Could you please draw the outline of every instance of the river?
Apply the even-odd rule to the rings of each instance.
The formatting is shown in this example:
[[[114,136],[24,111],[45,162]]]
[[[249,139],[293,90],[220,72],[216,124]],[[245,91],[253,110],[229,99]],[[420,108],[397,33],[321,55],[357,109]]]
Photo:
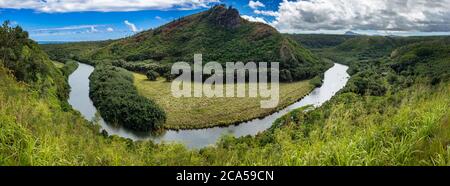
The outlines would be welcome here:
[[[312,92],[299,101],[279,111],[260,119],[256,119],[238,124],[225,127],[214,127],[205,129],[171,130],[167,130],[164,134],[154,135],[147,133],[136,132],[120,127],[107,124],[102,118],[97,116],[97,120],[103,130],[107,131],[111,135],[116,135],[134,140],[152,140],[157,143],[166,142],[176,142],[185,144],[188,148],[199,148],[215,144],[220,137],[226,134],[232,135],[238,137],[249,135],[255,135],[271,127],[272,123],[278,118],[297,108],[309,105],[313,105],[317,108],[330,99],[341,89],[345,86],[350,76],[346,72],[348,68],[347,66],[335,63],[333,67],[329,69],[325,72],[323,85],[319,88],[315,88]],[[89,77],[95,68],[84,63],[79,63],[79,67],[69,76],[69,84],[71,87],[69,102],[75,110],[78,110],[86,119],[91,121],[95,118],[97,111],[92,101],[89,97]]]

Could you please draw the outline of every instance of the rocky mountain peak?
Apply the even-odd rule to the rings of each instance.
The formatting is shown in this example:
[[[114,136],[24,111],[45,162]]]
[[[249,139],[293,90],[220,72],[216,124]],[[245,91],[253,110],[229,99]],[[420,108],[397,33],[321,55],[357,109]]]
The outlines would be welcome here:
[[[214,23],[226,28],[231,29],[239,27],[242,23],[242,19],[238,10],[232,7],[231,6],[227,8],[225,5],[217,5],[210,9],[209,17]]]

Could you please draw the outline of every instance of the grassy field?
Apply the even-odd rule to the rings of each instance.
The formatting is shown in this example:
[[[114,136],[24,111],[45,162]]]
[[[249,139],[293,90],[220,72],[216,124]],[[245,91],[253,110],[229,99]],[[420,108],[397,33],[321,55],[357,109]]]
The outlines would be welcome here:
[[[204,128],[214,126],[223,126],[249,120],[255,118],[262,117],[281,109],[298,100],[308,94],[314,87],[307,81],[303,81],[292,83],[284,83],[280,84],[280,100],[277,108],[269,109],[264,109],[260,108],[260,101],[269,99],[260,97],[254,98],[225,98],[208,98],[204,97],[198,98],[176,98],[172,96],[171,89],[171,83],[161,78],[156,81],[149,81],[145,75],[134,73],[136,87],[141,94],[156,101],[167,112],[167,120],[165,127],[169,129]]]

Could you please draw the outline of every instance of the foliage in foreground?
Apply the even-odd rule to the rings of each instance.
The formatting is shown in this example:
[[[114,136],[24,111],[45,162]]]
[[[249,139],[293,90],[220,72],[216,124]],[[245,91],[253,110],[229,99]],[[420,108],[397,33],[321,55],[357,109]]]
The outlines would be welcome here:
[[[151,100],[139,95],[133,83],[133,77],[131,73],[121,68],[108,65],[101,65],[96,67],[90,78],[90,96],[101,114],[108,122],[123,125],[124,127],[139,131],[148,131],[162,128],[166,118],[164,110]]]
[[[433,88],[428,85],[416,85],[393,95],[384,97],[368,96],[361,96],[351,93],[342,94],[320,108],[308,113],[294,112],[277,121],[277,127],[256,137],[246,137],[238,139],[225,136],[217,146],[199,150],[187,150],[179,145],[155,145],[150,142],[133,142],[115,137],[104,137],[98,133],[98,128],[84,120],[81,116],[72,112],[64,112],[55,108],[46,100],[29,91],[27,87],[16,82],[1,68],[0,73],[0,83],[7,86],[0,87],[0,165],[7,165],[450,165],[450,152],[447,147],[450,137],[449,124],[450,85],[445,83]]]
[[[388,73],[377,77],[387,90],[382,94],[373,94],[369,91],[353,91],[358,89],[346,89],[320,108],[306,113],[297,110],[278,120],[271,129],[255,137],[245,137],[237,139],[226,136],[214,147],[210,147],[199,150],[187,150],[181,145],[156,145],[151,142],[135,142],[114,136],[106,137],[99,134],[98,128],[87,121],[74,111],[64,111],[60,106],[59,98],[55,93],[44,96],[36,87],[40,81],[27,81],[20,77],[32,77],[37,74],[43,74],[37,69],[28,69],[17,73],[14,65],[48,64],[40,59],[26,60],[8,58],[6,66],[3,59],[0,66],[0,120],[0,165],[450,165],[450,120],[450,85],[448,81],[449,68],[443,68],[450,62],[446,56],[422,51],[419,46],[436,46],[434,42],[430,45],[409,46],[418,49],[402,51],[389,60],[376,60],[358,68],[352,67],[358,76],[364,76],[368,69]],[[6,45],[1,51],[16,51],[27,47],[11,48],[18,45]],[[51,77],[62,76],[55,67],[51,65],[44,65],[51,71],[58,72]],[[407,51],[411,51],[414,60],[402,60],[403,56],[409,55]],[[449,42],[442,42],[439,47],[446,47]],[[50,89],[55,89],[56,84],[49,84]],[[396,68],[397,63],[401,64],[402,68]],[[355,82],[351,78],[349,87]]]
[[[41,97],[46,97],[57,96],[61,100],[66,100],[68,97],[68,93],[69,87],[65,80],[66,80],[62,73],[57,69],[56,69],[46,53],[41,50],[38,44],[28,38],[28,33],[18,26],[14,27],[10,27],[9,22],[6,20],[0,28],[0,64],[9,69],[13,73],[16,80],[28,83],[34,90],[38,92]],[[67,103],[64,107],[68,107]]]
[[[99,127],[85,120],[77,111],[64,111],[59,108],[58,104],[50,100],[55,98],[42,98],[26,84],[17,82],[7,69],[0,67],[0,103],[0,165],[172,165],[201,164],[198,156],[194,156],[195,152],[187,150],[180,145],[155,145],[150,142],[135,142],[117,137],[105,137],[99,134]]]
[[[450,165],[450,152],[449,148],[450,134],[449,128],[450,106],[450,85],[448,77],[450,73],[450,68],[446,68],[450,63],[448,48],[449,43],[442,40],[409,45],[403,50],[397,51],[395,56],[389,59],[378,59],[363,62],[359,61],[352,64],[353,75],[345,89],[320,108],[306,113],[300,109],[290,113],[276,121],[271,130],[260,135],[254,139],[249,137],[239,139],[225,138],[219,144],[220,150],[214,148],[204,149],[202,154],[206,156],[217,164],[225,163],[218,160],[220,156],[226,156],[230,160],[227,165],[241,164],[248,165],[263,165],[267,164],[276,165]],[[406,63],[401,59],[411,55],[416,56],[414,62]],[[424,48],[430,48],[434,52],[423,52]],[[405,66],[401,70],[397,70],[399,65]]]

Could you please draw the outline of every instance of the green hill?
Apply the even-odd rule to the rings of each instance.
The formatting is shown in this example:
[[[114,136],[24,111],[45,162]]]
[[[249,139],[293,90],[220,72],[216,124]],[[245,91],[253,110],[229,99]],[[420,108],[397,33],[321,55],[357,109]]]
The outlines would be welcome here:
[[[331,43],[323,47],[315,47],[313,48],[316,55],[322,56],[338,62],[349,64],[348,63],[356,61],[366,61],[381,58],[386,58],[390,56],[391,52],[400,47],[416,43],[427,41],[434,41],[446,38],[445,36],[438,36],[422,37],[418,36],[410,37],[375,36],[351,36],[343,35],[339,36],[335,35],[326,35],[322,36],[318,35],[313,37],[320,42],[329,38]],[[309,38],[304,35],[300,37],[290,36],[301,42],[302,38]]]
[[[294,80],[309,79],[322,73],[330,64],[321,61],[309,51],[290,38],[281,34],[274,28],[266,24],[247,21],[241,17],[238,11],[233,8],[227,8],[221,4],[210,9],[190,16],[184,17],[154,29],[145,31],[130,37],[98,45],[96,50],[87,49],[82,52],[76,51],[79,60],[92,63],[93,61],[100,62],[116,61],[116,65],[124,67],[135,65],[140,63],[165,65],[180,61],[193,62],[194,54],[203,54],[203,62],[215,61],[223,63],[228,62],[280,62],[280,68],[285,69],[284,73],[291,73]],[[61,51],[55,50],[56,45],[51,45],[52,49],[46,49],[52,56],[61,56],[53,53],[72,53],[67,49],[67,45],[81,48],[74,44],[61,45]],[[118,65],[117,60],[122,60]],[[288,81],[293,79],[283,79]]]
[[[52,60],[64,62],[70,59],[77,60],[82,56],[86,56],[102,47],[104,47],[108,45],[112,42],[114,42],[112,40],[109,40],[105,41],[97,41],[75,42],[63,43],[43,44],[41,45],[42,49],[47,53]]]
[[[38,44],[32,40],[28,38],[28,32],[23,31],[21,27],[10,27],[9,22],[5,22],[0,28],[0,66],[8,68],[17,80],[28,84],[42,97],[56,97],[63,103],[68,98],[69,88],[66,82],[67,78],[63,72],[56,68],[45,52],[41,50]],[[64,104],[65,108],[68,104]]]
[[[450,89],[448,80],[449,50],[450,42],[442,38],[438,41],[432,40],[402,47],[392,54],[390,59],[377,60],[365,62],[351,78],[348,86],[353,87],[354,83],[363,78],[369,81],[376,79],[386,87],[385,93],[374,95],[355,92],[351,88],[339,93],[321,107],[311,111],[296,110],[277,120],[272,128],[254,137],[248,136],[237,138],[225,136],[215,145],[198,150],[189,150],[181,145],[156,145],[149,141],[141,141],[135,142],[115,136],[102,136],[97,127],[84,119],[75,111],[61,109],[57,94],[41,90],[59,90],[58,79],[64,79],[63,73],[54,66],[19,27],[13,28],[4,25],[0,30],[0,105],[0,165],[253,165],[428,165],[450,165],[449,145]],[[435,76],[442,77],[439,82],[432,81]],[[432,77],[427,74],[431,71],[435,72]],[[397,68],[396,64],[402,64],[403,68]]]
[[[289,37],[290,37],[295,40],[302,45],[310,49],[318,49],[323,48],[334,47],[339,45],[348,40],[359,36],[355,35],[338,35],[318,34],[284,34]]]
[[[450,79],[450,36],[442,39],[438,40],[425,41],[411,44],[399,48],[393,51],[390,56],[394,62],[391,63],[391,66],[395,71],[404,75],[419,76],[427,77],[432,80],[432,84],[436,84],[442,81],[446,81]]]

